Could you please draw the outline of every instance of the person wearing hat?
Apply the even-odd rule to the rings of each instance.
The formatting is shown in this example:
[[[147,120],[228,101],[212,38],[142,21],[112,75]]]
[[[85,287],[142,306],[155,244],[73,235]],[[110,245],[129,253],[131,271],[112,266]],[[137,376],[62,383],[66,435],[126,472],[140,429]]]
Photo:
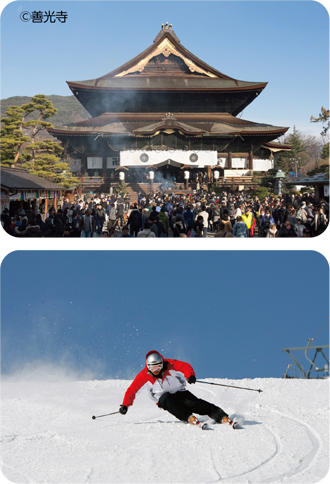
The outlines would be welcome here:
[[[148,352],[146,356],[144,368],[138,373],[125,393],[122,404],[120,406],[119,411],[122,415],[126,415],[129,407],[133,405],[136,396],[140,389],[144,388],[153,402],[160,408],[168,412],[181,421],[195,425],[200,425],[201,423],[192,412],[202,415],[207,415],[217,423],[235,425],[224,410],[214,404],[198,398],[187,389],[187,384],[196,384],[196,376],[193,368],[189,363],[174,359],[166,359],[157,351],[153,350]]]

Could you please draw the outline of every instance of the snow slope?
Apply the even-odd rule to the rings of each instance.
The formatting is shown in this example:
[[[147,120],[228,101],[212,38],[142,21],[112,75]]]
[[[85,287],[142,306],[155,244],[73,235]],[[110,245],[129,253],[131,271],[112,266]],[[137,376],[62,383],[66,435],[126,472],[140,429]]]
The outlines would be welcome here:
[[[235,430],[228,426],[213,425],[211,430],[206,431],[180,422],[154,404],[143,391],[139,393],[134,404],[125,416],[118,414],[93,420],[91,415],[100,415],[116,411],[130,382],[123,380],[94,381],[20,382],[6,381],[2,383],[1,466],[3,474],[12,482],[20,483],[213,483],[221,481],[225,483],[315,483],[326,477],[329,465],[329,409],[328,380],[285,380],[281,379],[219,380],[212,379],[207,381],[258,389],[262,389],[263,393],[200,384],[188,385],[190,390],[198,396],[217,404],[240,421],[245,429]]]

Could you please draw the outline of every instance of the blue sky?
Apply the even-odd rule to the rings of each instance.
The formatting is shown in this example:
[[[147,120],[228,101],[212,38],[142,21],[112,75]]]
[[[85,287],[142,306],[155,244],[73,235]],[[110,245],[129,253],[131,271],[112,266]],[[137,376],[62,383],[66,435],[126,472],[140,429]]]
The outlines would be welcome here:
[[[321,106],[329,108],[329,15],[323,4],[313,1],[132,1],[70,1],[43,2],[22,0],[10,3],[4,9],[1,16],[1,99],[16,95],[54,94],[71,95],[65,81],[85,80],[101,76],[125,63],[151,45],[164,22],[169,22],[185,47],[210,65],[230,76],[241,80],[269,82],[267,88],[243,113],[242,118],[248,120],[293,128],[294,125],[305,134],[319,135],[322,129],[320,124],[310,124],[310,115],[318,116]],[[62,10],[68,12],[68,20],[64,23],[56,22],[38,24],[20,21],[20,14],[25,11],[39,10],[43,12]]]
[[[140,370],[146,353],[153,349],[160,351],[167,357],[189,361],[195,369],[198,378],[230,378],[281,377],[291,360],[281,348],[305,346],[309,338],[315,337],[328,318],[329,299],[328,264],[324,257],[313,251],[26,251],[14,251],[2,261],[2,324],[1,328],[2,352],[2,373],[6,374],[29,367],[48,365],[73,370],[83,376],[91,373],[95,379],[110,378],[130,379]],[[314,344],[328,344],[328,324],[317,337]],[[309,366],[303,357],[305,369]]]

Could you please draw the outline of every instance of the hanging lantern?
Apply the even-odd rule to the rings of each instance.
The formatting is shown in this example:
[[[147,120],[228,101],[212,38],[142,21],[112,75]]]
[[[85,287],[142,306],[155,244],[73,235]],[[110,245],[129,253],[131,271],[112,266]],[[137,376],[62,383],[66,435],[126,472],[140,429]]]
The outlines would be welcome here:
[[[125,173],[121,171],[119,173],[119,179],[120,181],[124,181],[125,179]]]
[[[153,171],[149,171],[149,179],[152,180],[154,179],[154,172]]]
[[[212,173],[214,174],[214,179],[217,180],[219,179],[220,174],[218,170],[216,170]]]
[[[184,179],[188,180],[190,177],[190,173],[187,169],[185,172],[184,170]]]

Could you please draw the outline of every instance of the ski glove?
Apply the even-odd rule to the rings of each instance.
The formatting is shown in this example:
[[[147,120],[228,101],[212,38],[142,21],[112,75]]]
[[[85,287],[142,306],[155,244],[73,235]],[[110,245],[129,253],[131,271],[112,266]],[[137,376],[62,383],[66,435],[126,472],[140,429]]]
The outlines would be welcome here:
[[[127,406],[123,405],[120,405],[119,412],[123,415],[125,415],[126,414],[128,410]]]
[[[187,381],[189,384],[193,384],[196,383],[196,377],[193,375],[191,375],[187,380]]]

